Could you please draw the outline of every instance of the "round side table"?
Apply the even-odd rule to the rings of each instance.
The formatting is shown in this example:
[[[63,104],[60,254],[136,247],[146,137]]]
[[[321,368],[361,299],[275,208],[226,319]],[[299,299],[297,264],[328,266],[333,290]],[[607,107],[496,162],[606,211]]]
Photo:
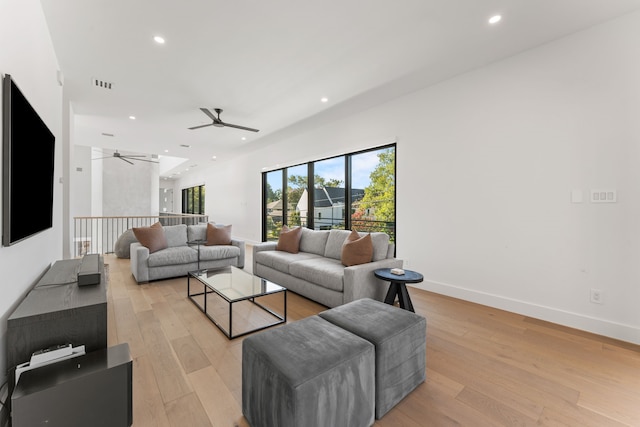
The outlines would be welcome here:
[[[418,283],[423,281],[423,275],[417,272],[409,270],[405,270],[403,275],[392,274],[390,268],[383,268],[374,271],[374,275],[379,279],[390,282],[389,289],[385,298],[384,302],[393,306],[397,294],[401,308],[413,312],[415,312],[409,295],[406,287],[406,283]]]

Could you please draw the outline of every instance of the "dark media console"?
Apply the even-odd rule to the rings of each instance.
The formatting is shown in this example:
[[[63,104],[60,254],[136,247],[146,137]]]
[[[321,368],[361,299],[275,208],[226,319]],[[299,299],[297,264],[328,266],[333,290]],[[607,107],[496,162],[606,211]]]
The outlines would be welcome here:
[[[11,413],[11,427],[42,425],[67,427],[80,426],[101,426],[116,427],[132,425],[132,362],[127,342],[107,348],[107,280],[104,273],[104,262],[101,255],[90,255],[83,258],[57,261],[48,270],[9,317],[7,323],[7,362],[10,400],[6,404]],[[31,369],[22,369],[16,384],[15,367],[29,361]],[[84,348],[85,354],[66,356],[71,347]]]
[[[22,373],[11,398],[12,416],[12,427],[48,426],[53,427],[127,427],[132,425],[132,363],[128,343],[123,343],[115,346],[85,354],[81,356],[44,366]]]
[[[103,273],[99,284],[90,286],[78,286],[78,273],[82,260],[78,259],[56,261],[34,287],[10,316],[7,322],[7,367],[11,374],[16,365],[29,361],[33,352],[61,344],[84,345],[87,353],[107,347],[107,311],[106,280]],[[103,258],[99,257],[100,271],[104,269]]]

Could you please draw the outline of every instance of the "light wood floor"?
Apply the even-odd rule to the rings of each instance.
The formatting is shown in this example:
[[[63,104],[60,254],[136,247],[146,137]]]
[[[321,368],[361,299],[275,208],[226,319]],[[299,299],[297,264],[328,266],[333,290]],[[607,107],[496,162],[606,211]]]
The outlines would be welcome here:
[[[640,347],[510,313],[411,288],[410,292],[416,311],[427,318],[427,380],[379,421],[374,426],[594,426],[640,426]],[[128,341],[133,359],[133,426],[248,426],[241,412],[241,338],[229,340],[186,298],[187,278],[173,279],[137,285],[130,274],[129,261],[106,255],[105,262],[109,265],[108,312],[109,346]],[[289,292],[288,297],[288,321],[292,322],[317,313],[327,308]]]

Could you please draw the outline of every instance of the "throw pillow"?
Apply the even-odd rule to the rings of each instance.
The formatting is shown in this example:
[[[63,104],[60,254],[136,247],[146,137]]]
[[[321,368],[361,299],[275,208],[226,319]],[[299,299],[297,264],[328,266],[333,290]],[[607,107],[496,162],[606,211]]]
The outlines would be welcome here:
[[[302,227],[298,227],[291,229],[286,225],[283,225],[279,237],[279,239],[276,246],[276,250],[280,251],[284,251],[295,254],[299,252],[299,245],[302,233]]]
[[[133,232],[136,238],[141,244],[149,249],[149,253],[153,253],[160,250],[168,247],[168,243],[165,235],[163,225],[159,222],[157,222],[148,227],[133,227]]]
[[[231,241],[232,225],[219,226],[209,223],[207,225],[207,239],[206,246],[219,245],[231,245]]]
[[[373,245],[371,235],[367,234],[361,237],[355,229],[353,229],[342,246],[341,259],[343,265],[350,266],[367,263],[371,262],[373,255]]]

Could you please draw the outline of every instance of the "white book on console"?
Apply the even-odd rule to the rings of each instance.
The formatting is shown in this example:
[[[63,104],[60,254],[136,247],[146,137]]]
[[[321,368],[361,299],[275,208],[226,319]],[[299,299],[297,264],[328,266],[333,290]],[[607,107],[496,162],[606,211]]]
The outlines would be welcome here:
[[[40,364],[63,357],[72,354],[73,349],[71,344],[66,344],[64,345],[59,345],[36,351],[32,354],[30,362],[31,365]]]

